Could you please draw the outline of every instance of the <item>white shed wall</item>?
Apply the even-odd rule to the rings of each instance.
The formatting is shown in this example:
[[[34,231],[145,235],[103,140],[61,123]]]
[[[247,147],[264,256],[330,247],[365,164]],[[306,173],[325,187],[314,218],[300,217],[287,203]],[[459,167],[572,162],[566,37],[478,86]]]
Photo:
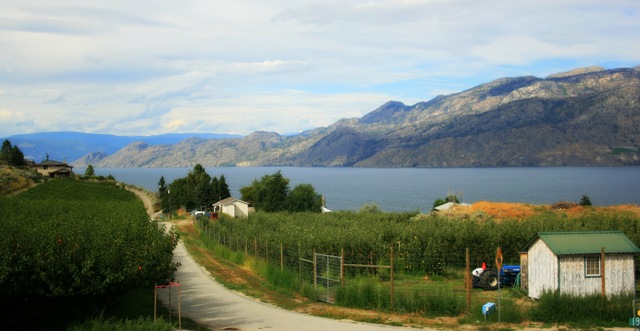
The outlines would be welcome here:
[[[566,294],[580,296],[599,293],[601,289],[601,277],[586,277],[585,272],[585,258],[584,254],[579,256],[563,256],[559,258],[560,264],[559,282],[560,294]]]
[[[560,258],[560,293],[581,296],[593,294],[600,294],[602,291],[602,277],[586,277],[585,272],[585,258],[583,254],[580,256],[568,256]],[[618,254],[614,255],[605,255],[605,291],[607,295],[633,294],[635,289],[635,272],[633,255],[629,254],[622,255]]]
[[[634,255],[630,254],[619,255],[607,255],[605,262],[605,271],[606,291],[607,295],[611,295],[626,294],[633,295],[635,291],[635,260]]]
[[[236,202],[222,206],[222,212],[227,214],[233,217],[247,217],[248,215],[248,208],[249,210],[248,204],[242,203],[236,201]]]
[[[533,298],[538,298],[546,291],[554,291],[558,289],[558,260],[556,256],[542,240],[537,239],[535,243],[531,245],[528,251],[528,295]]]

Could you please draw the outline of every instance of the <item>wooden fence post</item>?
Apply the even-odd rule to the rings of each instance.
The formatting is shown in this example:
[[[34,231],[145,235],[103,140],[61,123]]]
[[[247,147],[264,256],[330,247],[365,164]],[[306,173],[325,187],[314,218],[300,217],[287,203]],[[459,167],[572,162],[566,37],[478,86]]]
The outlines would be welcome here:
[[[302,262],[301,249],[301,245],[302,244],[298,243],[298,258],[299,270],[300,288],[302,288]]]
[[[471,282],[470,263],[470,251],[468,247],[466,249],[465,263],[466,262],[465,274],[465,278],[466,300],[466,307],[467,313],[471,313],[471,286],[472,280]]]
[[[345,257],[344,251],[344,247],[342,247],[341,250],[340,269],[340,283],[342,287],[344,284],[344,255]]]
[[[394,248],[393,244],[391,244],[390,249],[390,294],[391,298],[390,299],[391,308],[393,309],[394,305]]]
[[[284,261],[283,248],[283,244],[281,241],[280,246],[280,259],[281,273],[284,269]]]

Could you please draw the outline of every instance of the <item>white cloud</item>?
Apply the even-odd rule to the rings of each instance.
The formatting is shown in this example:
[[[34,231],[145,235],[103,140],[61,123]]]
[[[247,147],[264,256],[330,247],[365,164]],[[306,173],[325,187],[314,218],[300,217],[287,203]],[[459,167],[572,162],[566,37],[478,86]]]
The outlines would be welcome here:
[[[590,0],[548,0],[528,1],[397,0],[257,1],[186,0],[181,2],[133,1],[116,0],[102,3],[68,0],[45,3],[33,0],[6,2],[0,15],[0,110],[23,113],[23,118],[12,117],[3,122],[1,130],[9,134],[68,129],[119,134],[152,134],[192,130],[248,133],[252,130],[292,132],[330,124],[341,118],[360,116],[390,99],[413,103],[427,100],[441,93],[460,91],[500,77],[530,74],[542,76],[584,65],[631,66],[639,64],[640,11],[635,0],[600,1]]]

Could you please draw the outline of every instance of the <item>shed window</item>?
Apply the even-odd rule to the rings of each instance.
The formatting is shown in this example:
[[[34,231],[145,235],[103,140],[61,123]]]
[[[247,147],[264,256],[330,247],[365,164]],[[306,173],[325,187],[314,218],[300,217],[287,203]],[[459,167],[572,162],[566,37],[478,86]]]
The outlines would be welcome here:
[[[589,277],[596,277],[600,276],[601,273],[600,268],[600,256],[598,255],[592,255],[590,256],[586,256],[585,259],[586,276]]]

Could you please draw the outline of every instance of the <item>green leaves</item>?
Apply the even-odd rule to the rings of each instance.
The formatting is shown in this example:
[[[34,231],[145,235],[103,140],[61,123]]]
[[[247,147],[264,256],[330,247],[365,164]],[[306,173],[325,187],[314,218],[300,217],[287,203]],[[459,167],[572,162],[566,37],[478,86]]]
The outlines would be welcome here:
[[[249,202],[256,210],[267,212],[280,212],[284,211],[295,212],[314,212],[318,213],[321,211],[322,201],[321,195],[316,193],[314,187],[309,184],[297,184],[292,191],[289,187],[290,180],[282,175],[280,170],[276,173],[262,176],[260,180],[253,180],[252,184],[241,188],[240,192],[242,196],[242,200]]]
[[[0,208],[3,230],[0,235],[0,293],[9,295],[29,293],[52,296],[98,295],[121,289],[151,285],[172,278],[177,266],[172,263],[172,252],[177,242],[171,238],[177,234],[163,232],[155,222],[150,222],[142,204],[132,193],[112,185],[71,180],[57,180],[47,182],[20,195],[8,198],[0,196]]]
[[[222,174],[219,180],[217,177],[211,177],[206,171],[202,165],[198,164],[190,171],[186,177],[176,179],[171,184],[167,186],[162,176],[159,183],[159,195],[162,201],[163,210],[166,212],[184,207],[189,210],[194,209],[204,209],[211,208],[212,204],[220,200],[230,197],[230,192],[224,176]]]

